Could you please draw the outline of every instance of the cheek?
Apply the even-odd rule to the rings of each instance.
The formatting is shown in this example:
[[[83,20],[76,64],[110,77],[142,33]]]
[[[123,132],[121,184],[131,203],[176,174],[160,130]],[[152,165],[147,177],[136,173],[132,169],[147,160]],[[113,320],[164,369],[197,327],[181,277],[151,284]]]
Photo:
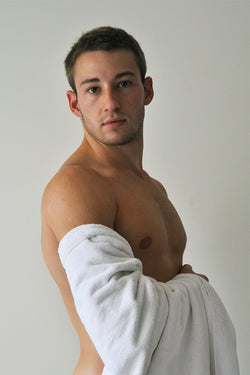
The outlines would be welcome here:
[[[142,107],[143,105],[144,107],[144,96],[141,92],[137,92],[132,95],[128,95],[127,97],[127,101],[126,101],[128,106],[133,109],[137,109]]]
[[[81,100],[83,101],[79,102],[79,106],[83,115],[86,117],[93,117],[94,114],[96,110],[96,106],[95,106],[93,101],[89,100]]]

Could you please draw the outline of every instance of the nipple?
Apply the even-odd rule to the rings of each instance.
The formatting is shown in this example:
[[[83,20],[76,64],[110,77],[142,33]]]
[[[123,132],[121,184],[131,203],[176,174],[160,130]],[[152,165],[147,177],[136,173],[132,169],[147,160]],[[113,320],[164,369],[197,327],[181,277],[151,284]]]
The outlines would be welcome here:
[[[142,249],[145,249],[149,247],[152,243],[152,241],[151,237],[147,237],[143,238],[140,242],[140,245],[138,246]]]

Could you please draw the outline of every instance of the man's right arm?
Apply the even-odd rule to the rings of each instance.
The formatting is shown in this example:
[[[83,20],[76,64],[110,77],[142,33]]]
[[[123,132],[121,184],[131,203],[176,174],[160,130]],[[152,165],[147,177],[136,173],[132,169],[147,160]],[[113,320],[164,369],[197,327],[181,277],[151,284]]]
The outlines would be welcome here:
[[[46,188],[42,200],[42,219],[50,228],[53,232],[58,242],[59,242],[65,234],[75,227],[80,225],[93,223],[100,224],[113,228],[115,219],[117,212],[117,208],[116,199],[114,193],[106,179],[93,170],[83,168],[76,166],[67,167],[60,171],[51,181]]]

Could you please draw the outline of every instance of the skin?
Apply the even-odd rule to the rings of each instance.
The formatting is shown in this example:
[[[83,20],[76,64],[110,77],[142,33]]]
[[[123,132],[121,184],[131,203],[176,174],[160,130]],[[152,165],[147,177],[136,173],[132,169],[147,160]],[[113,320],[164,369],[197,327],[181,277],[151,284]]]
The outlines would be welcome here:
[[[93,51],[84,53],[78,57],[74,69],[74,76],[78,95],[71,91],[67,92],[69,106],[73,114],[81,119],[85,135],[80,147],[70,156],[46,187],[42,201],[42,248],[45,261],[59,288],[70,318],[78,334],[81,347],[80,358],[73,375],[102,375],[103,364],[76,312],[69,285],[57,251],[59,242],[68,231],[79,225],[90,223],[98,223],[114,229],[130,243],[135,256],[142,261],[144,274],[164,283],[180,273],[194,273],[189,265],[182,266],[182,258],[186,243],[186,235],[182,223],[163,186],[145,172],[142,166],[144,107],[152,102],[154,92],[152,79],[148,76],[142,84],[138,66],[132,51],[120,49],[113,51]]]

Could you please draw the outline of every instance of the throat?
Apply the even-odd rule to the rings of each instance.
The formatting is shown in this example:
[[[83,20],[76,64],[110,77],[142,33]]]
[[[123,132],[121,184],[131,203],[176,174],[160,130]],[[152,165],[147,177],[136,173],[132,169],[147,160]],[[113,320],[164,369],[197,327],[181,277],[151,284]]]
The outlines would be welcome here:
[[[150,237],[147,237],[143,238],[140,242],[139,246],[141,249],[145,249],[151,246],[152,242],[152,238]]]

